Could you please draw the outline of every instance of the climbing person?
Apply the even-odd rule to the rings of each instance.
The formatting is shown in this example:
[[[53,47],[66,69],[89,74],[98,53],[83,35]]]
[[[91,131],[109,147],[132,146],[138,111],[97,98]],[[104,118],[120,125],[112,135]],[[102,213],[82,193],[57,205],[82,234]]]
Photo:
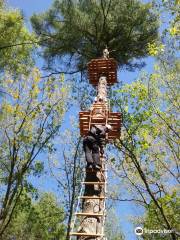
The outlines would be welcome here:
[[[103,152],[103,147],[105,144],[106,133],[107,133],[112,130],[112,126],[108,124],[104,125],[106,126],[98,125],[93,125],[88,133],[88,135],[84,138],[83,143],[83,148],[85,152],[86,162],[87,160],[87,166],[88,168],[101,169],[100,154],[102,154],[103,156],[104,150]]]

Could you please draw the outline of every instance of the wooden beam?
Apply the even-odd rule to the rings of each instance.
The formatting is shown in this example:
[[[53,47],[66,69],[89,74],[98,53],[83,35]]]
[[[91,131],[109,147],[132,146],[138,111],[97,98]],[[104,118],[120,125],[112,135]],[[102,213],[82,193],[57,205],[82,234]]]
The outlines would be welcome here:
[[[106,214],[100,213],[87,213],[84,212],[80,213],[75,213],[75,215],[80,216],[103,216]]]
[[[91,185],[103,185],[107,182],[81,182],[82,184]]]
[[[70,232],[70,235],[73,236],[81,236],[94,237],[102,237],[105,235],[101,234],[98,234],[86,233]]]

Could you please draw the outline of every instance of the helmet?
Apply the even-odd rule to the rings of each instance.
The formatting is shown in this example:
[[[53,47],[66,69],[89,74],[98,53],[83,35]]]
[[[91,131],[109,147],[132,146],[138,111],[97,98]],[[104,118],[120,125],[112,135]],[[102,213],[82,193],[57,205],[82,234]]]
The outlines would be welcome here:
[[[112,126],[108,124],[106,124],[106,128],[109,130],[112,130]]]

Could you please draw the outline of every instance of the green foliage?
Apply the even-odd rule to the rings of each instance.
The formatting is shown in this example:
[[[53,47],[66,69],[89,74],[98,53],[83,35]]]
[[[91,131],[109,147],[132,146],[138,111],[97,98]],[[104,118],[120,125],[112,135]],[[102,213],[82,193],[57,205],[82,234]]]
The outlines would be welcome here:
[[[44,162],[38,161],[36,161],[33,167],[33,172],[34,176],[40,176],[42,173],[44,169]]]
[[[70,56],[70,62],[74,63],[78,70],[83,70],[86,66],[87,62],[94,58],[101,57],[103,50],[107,44],[111,52],[110,55],[118,61],[119,66],[125,65],[131,69],[140,65],[134,62],[135,57],[138,59],[146,56],[148,53],[148,44],[153,43],[157,38],[157,30],[158,28],[157,17],[151,10],[151,4],[144,4],[137,0],[130,1],[118,0],[105,1],[99,0],[92,1],[88,0],[78,1],[56,0],[50,10],[40,15],[34,15],[31,20],[34,29],[36,33],[41,39],[44,50],[44,56],[49,64],[54,62],[54,60],[61,59],[65,56]]]
[[[54,195],[47,193],[43,194],[39,200],[34,203],[31,198],[24,192],[21,196],[20,200],[18,203],[15,213],[9,226],[4,234],[3,239],[6,240],[14,239],[18,240],[22,240],[26,239],[31,240],[38,240],[40,239],[47,240],[51,239],[56,240],[63,240],[65,236],[65,226],[63,222],[64,220],[64,211],[58,204],[56,199]]]
[[[23,76],[16,81],[12,80],[11,75],[4,75],[3,89],[6,94],[0,104],[1,106],[0,132],[1,136],[0,145],[0,150],[1,156],[0,161],[1,197],[2,207],[0,211],[0,218],[2,219],[0,227],[0,234],[8,222],[11,218],[11,214],[13,214],[14,204],[18,201],[19,195],[26,184],[26,177],[32,173],[37,176],[43,171],[43,165],[41,162],[35,161],[38,155],[43,151],[52,151],[52,141],[60,129],[63,117],[67,107],[66,104],[69,88],[61,77],[53,78],[41,78],[40,72],[37,68],[33,68],[30,76]]]
[[[180,228],[180,217],[179,215],[180,199],[175,191],[171,195],[170,194],[166,194],[165,196],[158,199],[163,208],[165,213],[169,220],[173,230],[177,233],[179,228]],[[151,202],[147,208],[147,210],[144,221],[144,228],[149,229],[159,229],[163,230],[164,228],[163,229],[164,222],[163,222],[161,217],[159,216],[161,215],[159,211],[153,202]],[[157,234],[151,234],[151,238],[157,240],[165,239],[169,240],[169,234],[159,234],[155,233]],[[149,239],[149,235],[148,234],[144,234],[143,239]]]
[[[133,167],[134,163],[131,161],[135,157],[147,179],[149,179],[151,186],[156,183],[160,182],[166,185],[166,181],[171,181],[172,177],[178,182],[178,167],[177,163],[179,156],[179,149],[178,145],[179,137],[178,131],[179,125],[178,115],[179,103],[178,70],[177,65],[169,66],[164,63],[163,64],[155,67],[156,69],[154,73],[149,76],[147,75],[143,75],[140,80],[136,81],[131,84],[127,84],[117,91],[118,93],[116,103],[120,108],[119,109],[123,114],[123,124],[122,141],[118,146],[123,151],[125,159],[124,166],[129,174],[134,183],[143,188],[142,180],[138,176],[138,172]],[[173,187],[177,187],[174,182]]]
[[[163,51],[159,51],[159,49],[152,48],[157,58],[156,64],[154,66],[154,70],[152,74],[142,73],[138,80],[130,84],[125,84],[121,89],[117,90],[114,103],[117,108],[123,115],[123,119],[122,138],[115,143],[120,151],[120,157],[121,161],[116,160],[115,164],[118,170],[119,176],[126,176],[121,180],[127,190],[126,193],[129,198],[135,200],[136,204],[144,207],[147,212],[145,222],[141,219],[137,219],[138,224],[145,224],[146,229],[171,229],[175,228],[178,232],[178,220],[179,214],[178,210],[179,204],[179,200],[174,192],[177,192],[179,180],[179,128],[180,124],[179,117],[180,99],[179,90],[179,60],[177,56],[178,42],[178,37],[170,35],[169,31],[172,22],[170,21],[164,30],[162,35]],[[157,234],[153,236],[146,235],[147,239],[163,239],[162,235]],[[165,239],[177,239],[176,233],[172,233],[167,235]],[[172,9],[177,12],[177,7]],[[170,0],[165,3],[172,3]]]
[[[31,54],[34,47],[33,42],[35,42],[35,36],[28,31],[24,24],[24,19],[22,13],[18,10],[9,10],[1,0],[0,7],[0,33],[1,31],[0,40],[0,71],[13,71],[16,75],[19,73],[26,72],[28,68],[32,67],[32,61]]]

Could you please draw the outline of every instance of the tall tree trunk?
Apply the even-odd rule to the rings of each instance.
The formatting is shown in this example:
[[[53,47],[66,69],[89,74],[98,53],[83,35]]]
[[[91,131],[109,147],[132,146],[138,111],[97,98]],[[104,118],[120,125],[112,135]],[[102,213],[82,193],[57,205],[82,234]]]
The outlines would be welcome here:
[[[77,239],[82,240],[97,240],[103,238],[96,235],[103,235],[104,233],[105,210],[105,174],[104,170],[105,168],[104,159],[102,156],[101,160],[102,164],[102,169],[98,171],[97,171],[90,169],[86,169],[85,187],[84,196],[82,203],[82,213],[86,214],[90,214],[86,216],[83,216],[78,231],[80,233],[84,233],[88,235],[89,233],[89,236],[81,236],[77,237]],[[97,96],[96,101],[103,103],[104,103],[105,106],[107,102],[107,81],[105,76],[100,76],[99,81],[97,88]],[[89,182],[92,184],[87,184],[87,182]],[[90,236],[90,235],[94,235],[95,236]],[[102,111],[103,113],[103,109],[101,109]]]

